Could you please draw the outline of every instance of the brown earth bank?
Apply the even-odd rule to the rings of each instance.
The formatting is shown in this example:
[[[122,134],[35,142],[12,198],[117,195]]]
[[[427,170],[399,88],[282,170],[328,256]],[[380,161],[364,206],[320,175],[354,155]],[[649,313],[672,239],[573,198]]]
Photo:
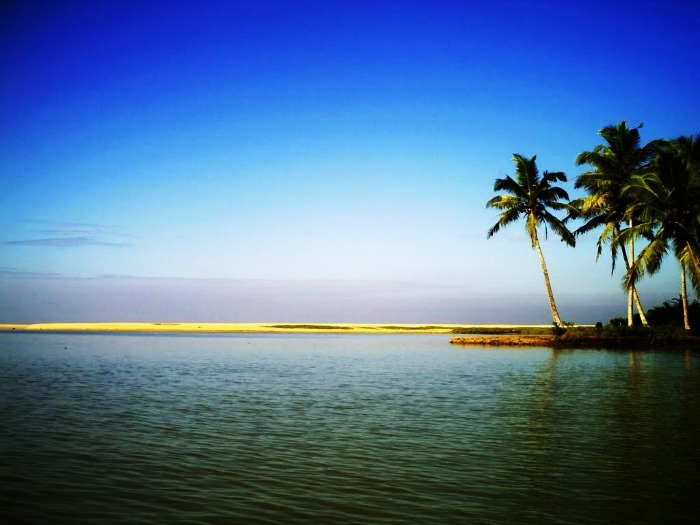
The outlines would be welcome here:
[[[700,349],[700,337],[694,336],[683,336],[671,339],[655,339],[650,337],[632,336],[576,335],[572,336],[538,335],[498,335],[496,336],[485,336],[455,337],[450,340],[450,344],[474,346],[509,346],[513,347],[528,346],[540,346],[558,348],[602,348],[635,347],[639,348],[669,346],[680,346]]]

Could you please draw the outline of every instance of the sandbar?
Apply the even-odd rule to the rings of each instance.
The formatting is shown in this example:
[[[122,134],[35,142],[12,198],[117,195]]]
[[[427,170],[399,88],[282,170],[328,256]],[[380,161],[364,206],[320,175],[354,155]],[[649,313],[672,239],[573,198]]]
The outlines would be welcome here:
[[[287,323],[281,322],[259,323],[238,323],[146,322],[96,322],[94,323],[45,323],[23,324],[0,324],[0,331],[9,332],[142,332],[175,333],[312,333],[405,334],[412,333],[435,334],[446,334],[465,333],[471,331],[490,330],[507,332],[522,329],[523,325],[418,324],[368,324],[346,323]],[[530,329],[547,329],[550,325],[526,325]]]

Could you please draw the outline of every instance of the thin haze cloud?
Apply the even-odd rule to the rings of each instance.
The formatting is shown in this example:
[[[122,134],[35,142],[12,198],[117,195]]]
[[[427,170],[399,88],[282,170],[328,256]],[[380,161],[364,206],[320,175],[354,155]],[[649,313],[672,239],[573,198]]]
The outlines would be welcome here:
[[[57,237],[29,239],[5,241],[4,245],[49,247],[58,248],[73,248],[85,246],[113,246],[111,247],[127,246],[123,243],[118,243],[101,240],[97,238],[88,236],[77,236],[75,237]]]
[[[76,248],[87,246],[125,247],[128,243],[109,240],[114,237],[121,238],[133,238],[133,236],[123,232],[120,227],[113,225],[105,225],[32,219],[23,221],[26,225],[37,225],[50,226],[50,228],[30,229],[25,233],[44,235],[49,237],[36,237],[20,239],[12,239],[4,241],[3,244],[13,246],[30,246],[56,248]]]

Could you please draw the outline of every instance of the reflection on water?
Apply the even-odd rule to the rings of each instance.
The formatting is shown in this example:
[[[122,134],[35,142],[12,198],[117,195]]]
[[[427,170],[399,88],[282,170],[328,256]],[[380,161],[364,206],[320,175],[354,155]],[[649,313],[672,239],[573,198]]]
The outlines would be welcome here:
[[[624,352],[580,350],[454,348],[445,336],[149,336],[0,334],[0,516],[17,523],[563,523],[687,523],[699,513],[695,489],[700,471],[700,362],[695,352]]]

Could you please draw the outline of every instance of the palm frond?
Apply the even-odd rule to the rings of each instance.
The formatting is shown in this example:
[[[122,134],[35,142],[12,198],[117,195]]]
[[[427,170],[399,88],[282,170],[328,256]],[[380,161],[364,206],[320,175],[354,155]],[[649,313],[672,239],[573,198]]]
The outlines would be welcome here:
[[[545,170],[541,179],[541,183],[540,183],[542,187],[546,187],[552,183],[561,182],[566,182],[567,178],[564,172],[552,172]]]
[[[651,242],[641,250],[638,256],[623,279],[623,287],[626,289],[637,282],[640,278],[646,274],[652,275],[659,270],[662,261],[668,250],[669,246],[667,240],[658,234]]]
[[[648,229],[640,228],[625,231],[620,228],[621,223],[631,221],[635,224],[644,223],[654,224],[652,214],[643,206],[638,205],[639,200],[638,195],[648,190],[636,186],[632,179],[646,174],[647,166],[658,144],[650,143],[642,147],[639,130],[642,125],[630,129],[624,120],[617,124],[603,127],[597,134],[605,141],[589,151],[581,152],[576,158],[577,165],[587,165],[591,168],[578,176],[575,182],[575,188],[585,190],[588,195],[576,203],[579,213],[588,221],[576,230],[577,235],[603,226],[603,230],[598,238],[596,260],[600,257],[604,245],[609,243],[612,260],[612,271],[614,273],[618,249],[624,252],[625,243],[631,239],[643,236],[649,238],[653,236]],[[634,264],[630,274],[633,282],[646,270],[646,266]]]
[[[511,194],[523,198],[525,194],[522,187],[515,180],[509,176],[502,178],[498,178],[495,180],[493,190],[496,191],[504,191]]]
[[[491,237],[501,229],[509,224],[518,220],[520,216],[520,210],[514,208],[510,208],[505,211],[500,215],[497,223],[488,230],[487,234],[487,238]]]
[[[538,200],[547,201],[556,201],[562,199],[568,201],[569,197],[568,193],[562,188],[558,186],[545,186],[538,191]]]
[[[544,221],[545,225],[549,225],[561,238],[563,242],[570,246],[574,247],[576,242],[574,235],[566,226],[562,220],[553,215],[549,212],[545,210],[544,215]]]
[[[573,245],[573,236],[561,220],[553,216],[547,209],[564,210],[570,213],[575,213],[575,209],[568,203],[569,197],[566,191],[553,183],[566,181],[566,175],[562,172],[544,171],[541,178],[536,163],[536,156],[528,158],[520,154],[515,153],[512,158],[515,165],[515,177],[508,176],[496,179],[494,185],[494,191],[504,192],[492,198],[486,203],[487,207],[501,210],[501,214],[497,223],[487,233],[488,237],[492,236],[502,228],[525,215],[525,227],[534,247],[537,242],[537,228],[541,225],[545,227],[545,235],[547,235],[547,227],[551,226],[557,233],[561,233],[566,243]],[[553,220],[556,226],[550,225]]]
[[[506,209],[515,208],[519,208],[521,204],[521,200],[513,195],[498,195],[487,201],[486,206],[488,208]]]
[[[591,218],[573,232],[577,236],[594,230],[607,223],[606,217],[604,215],[600,215]]]

